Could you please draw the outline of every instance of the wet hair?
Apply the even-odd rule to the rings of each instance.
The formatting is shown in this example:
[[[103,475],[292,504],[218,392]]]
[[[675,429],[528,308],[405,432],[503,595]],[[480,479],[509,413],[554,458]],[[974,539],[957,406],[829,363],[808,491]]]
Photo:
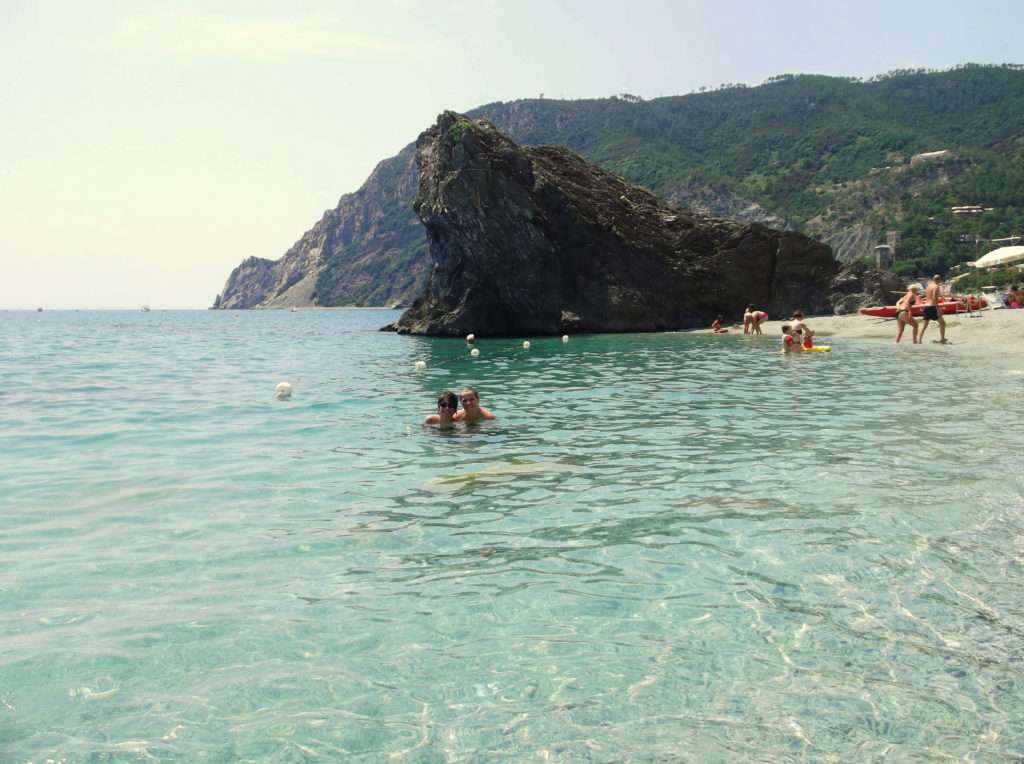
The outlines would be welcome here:
[[[463,391],[467,391],[471,393],[475,399],[479,401],[480,398],[479,393],[476,388],[469,385],[464,385],[460,390],[460,396]]]
[[[454,392],[446,390],[439,394],[437,402],[439,407],[443,404],[445,404],[449,410],[456,411],[458,404],[458,398]]]
[[[932,277],[933,280],[941,280],[941,276],[938,274],[934,274]]]
[[[787,333],[792,330],[792,328],[790,324],[784,324],[780,327],[783,334]]]
[[[803,314],[801,310],[794,310],[792,313],[792,318],[801,319],[803,319]]]

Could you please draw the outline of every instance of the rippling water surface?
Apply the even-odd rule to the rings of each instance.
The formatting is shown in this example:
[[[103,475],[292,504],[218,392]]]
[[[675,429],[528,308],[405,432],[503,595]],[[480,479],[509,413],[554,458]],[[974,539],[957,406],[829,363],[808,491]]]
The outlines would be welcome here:
[[[1009,760],[1024,756],[1024,546],[1020,368],[954,361],[937,349],[834,341],[834,353],[785,358],[774,339],[674,334],[535,338],[527,352],[518,340],[482,340],[475,360],[462,341],[402,337],[375,331],[393,311],[2,313],[0,357],[0,760],[15,762],[584,761]],[[499,421],[447,434],[420,426],[439,390],[474,383]],[[295,387],[291,402],[273,401],[274,385],[286,379]]]

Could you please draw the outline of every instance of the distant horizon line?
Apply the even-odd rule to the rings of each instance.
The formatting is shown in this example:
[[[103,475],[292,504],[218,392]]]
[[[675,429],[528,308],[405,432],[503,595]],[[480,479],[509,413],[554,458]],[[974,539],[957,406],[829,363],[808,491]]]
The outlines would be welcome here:
[[[50,308],[44,306],[33,308],[16,308],[0,307],[0,312],[27,312],[31,313],[42,312],[184,312],[197,311],[226,313],[287,311],[292,312],[309,311],[352,310],[404,310],[406,307],[372,306],[288,306],[270,307],[217,309],[209,307],[179,308],[150,308],[134,307],[68,308],[64,307]]]

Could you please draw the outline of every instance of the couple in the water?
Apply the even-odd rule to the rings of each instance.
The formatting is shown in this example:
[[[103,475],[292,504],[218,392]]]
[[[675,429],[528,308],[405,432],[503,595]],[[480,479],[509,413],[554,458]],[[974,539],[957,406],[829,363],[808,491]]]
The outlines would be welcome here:
[[[462,422],[468,424],[481,421],[497,419],[494,414],[479,404],[479,392],[472,386],[465,386],[460,389],[459,396],[450,391],[443,391],[437,400],[437,413],[429,415],[424,419],[424,424],[447,428],[453,427],[456,422]],[[462,410],[457,408],[461,402]]]

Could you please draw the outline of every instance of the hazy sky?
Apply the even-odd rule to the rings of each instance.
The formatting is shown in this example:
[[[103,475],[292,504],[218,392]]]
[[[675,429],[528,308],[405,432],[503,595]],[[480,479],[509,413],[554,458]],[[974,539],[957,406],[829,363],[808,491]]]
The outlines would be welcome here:
[[[445,109],[465,110],[500,99],[601,97],[627,91],[650,99],[728,82],[757,83],[784,72],[866,76],[901,67],[945,68],[962,62],[1021,62],[1018,0],[982,2],[775,2],[619,0],[615,2],[384,0],[286,2],[0,0],[0,308],[204,308],[210,305],[233,267],[250,254],[276,260],[343,195],[358,188],[377,162],[398,152]]]

